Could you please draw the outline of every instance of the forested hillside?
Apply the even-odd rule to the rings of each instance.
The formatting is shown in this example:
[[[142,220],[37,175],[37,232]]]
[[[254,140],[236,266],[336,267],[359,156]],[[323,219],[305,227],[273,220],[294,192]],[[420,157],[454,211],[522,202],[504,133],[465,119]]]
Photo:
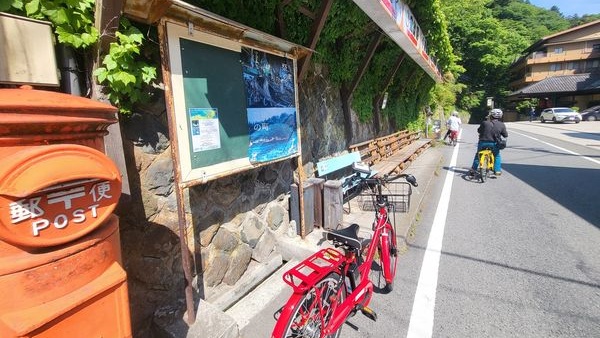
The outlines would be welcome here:
[[[487,96],[492,96],[501,102],[507,91],[509,78],[508,71],[511,64],[521,55],[522,51],[541,38],[578,25],[600,19],[600,13],[581,17],[565,17],[556,6],[548,10],[531,5],[528,0],[441,0],[442,11],[446,17],[451,44],[455,54],[458,58],[457,63],[465,69],[455,74],[458,83],[463,90],[457,96],[457,107],[467,110],[482,106]]]

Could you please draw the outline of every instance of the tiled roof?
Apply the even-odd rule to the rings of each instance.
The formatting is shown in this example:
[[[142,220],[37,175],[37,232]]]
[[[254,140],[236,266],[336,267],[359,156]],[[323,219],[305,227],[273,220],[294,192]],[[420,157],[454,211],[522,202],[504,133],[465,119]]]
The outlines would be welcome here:
[[[579,30],[592,26],[600,24],[600,20],[596,20],[591,22],[584,24],[562,31],[556,33],[542,38],[533,44],[524,51],[524,53],[532,52],[541,46],[545,45],[548,41],[548,40]]]
[[[600,93],[600,74],[596,73],[587,73],[585,74],[566,75],[550,77],[521,89],[510,94],[510,96],[519,95],[527,95],[559,93],[591,92]]]

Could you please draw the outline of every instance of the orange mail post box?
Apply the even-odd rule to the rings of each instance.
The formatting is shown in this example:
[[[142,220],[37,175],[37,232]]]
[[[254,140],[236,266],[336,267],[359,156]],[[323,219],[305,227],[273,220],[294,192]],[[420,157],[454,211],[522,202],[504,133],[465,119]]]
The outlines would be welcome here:
[[[113,162],[103,153],[103,137],[108,126],[116,121],[114,107],[94,101],[64,94],[27,89],[0,89],[0,291],[0,337],[131,337],[131,330],[125,270],[122,269],[118,225],[118,219],[113,213],[121,193],[121,175]]]

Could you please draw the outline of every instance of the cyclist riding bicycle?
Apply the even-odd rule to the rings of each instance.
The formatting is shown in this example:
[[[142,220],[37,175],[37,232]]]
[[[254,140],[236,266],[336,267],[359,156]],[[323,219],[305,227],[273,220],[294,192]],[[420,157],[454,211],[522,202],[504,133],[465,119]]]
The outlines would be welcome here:
[[[489,116],[489,120],[484,120],[480,125],[477,130],[479,134],[479,138],[478,145],[470,172],[471,176],[477,172],[477,168],[479,163],[478,152],[486,147],[491,148],[495,158],[494,165],[494,171],[496,176],[501,176],[501,160],[500,149],[498,148],[497,141],[501,139],[501,137],[507,138],[508,135],[505,124],[499,120],[502,118],[503,114],[502,110],[496,108],[491,110]]]
[[[453,139],[456,140],[458,136],[458,133],[462,124],[461,120],[458,116],[458,112],[457,111],[453,111],[450,117],[447,121],[446,124],[448,128],[448,130],[445,136],[444,137],[444,141],[449,135],[450,137],[451,144]]]

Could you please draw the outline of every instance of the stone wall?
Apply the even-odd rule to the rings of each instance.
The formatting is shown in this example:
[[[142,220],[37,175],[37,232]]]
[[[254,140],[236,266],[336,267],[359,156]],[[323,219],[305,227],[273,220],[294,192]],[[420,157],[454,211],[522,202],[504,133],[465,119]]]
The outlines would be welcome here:
[[[119,206],[118,213],[121,218],[121,235],[123,258],[128,275],[133,330],[136,337],[151,337],[153,323],[179,317],[180,312],[185,309],[184,278],[181,260],[173,168],[163,92],[157,92],[155,104],[143,108],[121,123],[131,191],[130,201]],[[277,250],[274,237],[284,235],[294,236],[296,232],[294,225],[289,219],[288,203],[290,186],[294,181],[296,160],[287,160],[186,189],[188,247],[194,262],[193,272],[196,276],[196,296],[205,299],[219,285],[234,285],[244,274],[252,262],[265,262]],[[307,176],[313,176],[315,163],[322,158],[345,151],[348,145],[344,138],[344,122],[338,89],[330,84],[321,68],[315,67],[299,87],[299,106],[303,168]],[[373,126],[360,124],[353,116],[353,144],[373,137]]]

